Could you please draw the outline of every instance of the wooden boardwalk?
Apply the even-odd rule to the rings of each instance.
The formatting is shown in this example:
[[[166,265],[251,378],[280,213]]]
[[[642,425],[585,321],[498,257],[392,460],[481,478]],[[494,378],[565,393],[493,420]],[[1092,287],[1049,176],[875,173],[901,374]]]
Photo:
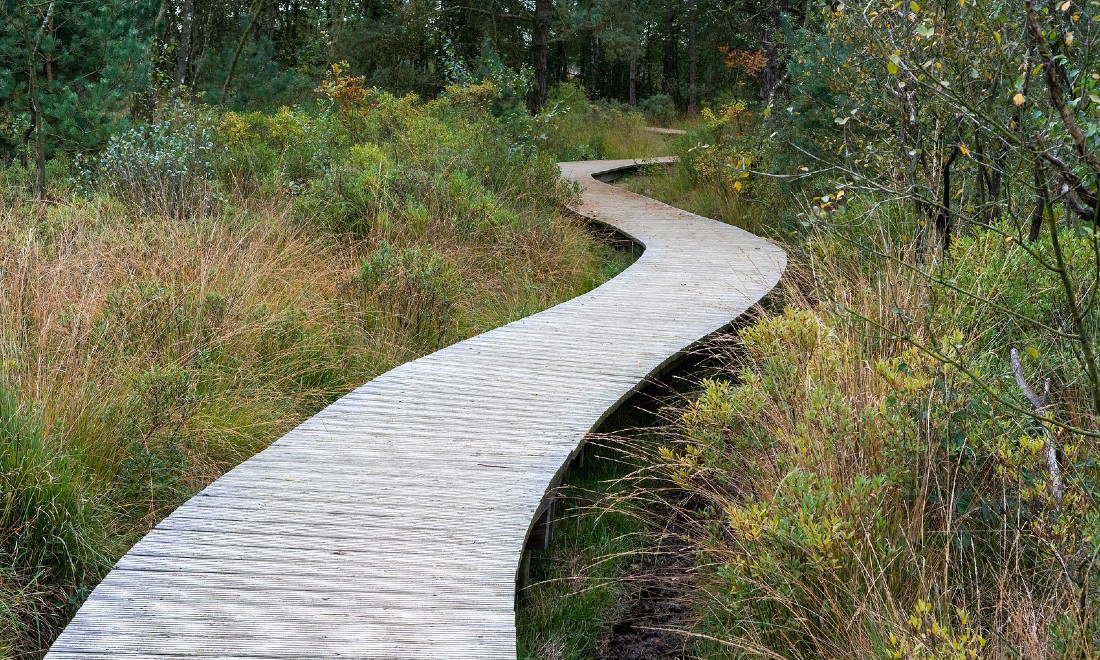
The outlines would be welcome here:
[[[629,167],[630,161],[563,163],[563,175],[580,183],[584,195],[578,212],[614,227],[646,246],[640,261],[600,288],[541,313],[462,342],[388,372],[340,399],[185,503],[131,549],[93,593],[46,657],[55,660],[213,658],[516,658],[514,595],[521,554],[543,500],[591,429],[641,385],[697,341],[728,324],[773,288],[785,266],[785,253],[768,242],[739,229],[682,211],[594,180],[591,175]]]

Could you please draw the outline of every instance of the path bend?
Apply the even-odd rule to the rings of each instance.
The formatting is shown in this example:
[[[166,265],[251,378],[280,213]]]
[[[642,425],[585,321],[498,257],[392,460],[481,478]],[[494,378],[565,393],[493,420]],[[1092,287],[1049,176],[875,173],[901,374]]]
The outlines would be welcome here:
[[[618,229],[646,247],[633,266],[590,293],[391,370],[350,393],[217,480],[170,515],[120,559],[52,647],[50,660],[402,658],[516,658],[514,591],[523,547],[543,498],[590,430],[648,379],[698,341],[730,323],[775,286],[787,262],[783,250],[750,233],[603,183],[593,178],[635,166],[631,160],[562,163],[563,177],[577,181],[583,192],[577,212]]]

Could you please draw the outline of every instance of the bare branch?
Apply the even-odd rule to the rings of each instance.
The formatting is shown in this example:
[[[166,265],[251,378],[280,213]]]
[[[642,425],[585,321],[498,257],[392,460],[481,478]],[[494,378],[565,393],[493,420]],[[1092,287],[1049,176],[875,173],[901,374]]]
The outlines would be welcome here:
[[[1044,387],[1044,394],[1041,399],[1029,386],[1024,375],[1017,348],[1012,348],[1010,354],[1012,367],[1015,380],[1024,395],[1032,404],[1041,416],[1041,423],[1045,437],[1045,445],[1047,465],[1051,478],[1051,486],[1056,502],[1060,506],[1064,493],[1063,481],[1060,467],[1057,458],[1057,447],[1055,438],[1046,421],[1046,401],[1049,395],[1050,382],[1047,378]]]

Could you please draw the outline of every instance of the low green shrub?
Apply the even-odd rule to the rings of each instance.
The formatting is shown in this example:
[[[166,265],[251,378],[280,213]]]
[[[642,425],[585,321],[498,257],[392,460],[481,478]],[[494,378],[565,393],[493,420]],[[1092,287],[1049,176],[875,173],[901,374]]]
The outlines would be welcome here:
[[[111,137],[103,149],[90,164],[85,163],[82,175],[85,183],[113,196],[137,214],[154,214],[174,220],[202,218],[209,213],[216,197],[215,176],[223,153],[215,138],[215,131],[194,112],[180,105],[171,116],[157,123],[137,126]]]
[[[454,316],[458,301],[459,283],[454,271],[444,258],[428,246],[415,246],[396,249],[384,240],[380,245],[361,260],[361,268],[355,282],[372,294],[384,310],[395,317],[401,326],[410,330],[420,342],[430,345],[438,345],[445,341],[453,328]]]
[[[377,236],[383,229],[395,202],[392,198],[395,179],[401,176],[400,171],[376,145],[368,143],[353,146],[345,157],[333,163],[323,176],[312,180],[304,192],[294,200],[299,212],[309,222],[317,222],[338,234],[366,237]]]
[[[675,115],[676,111],[675,103],[671,96],[664,94],[656,94],[640,100],[638,103],[638,109],[645,115],[647,119],[658,124],[665,125],[671,122]]]
[[[129,387],[129,395],[119,405],[108,407],[106,415],[117,429],[125,454],[114,480],[112,494],[118,501],[136,507],[129,515],[139,520],[143,528],[150,527],[185,501],[193,492],[186,478],[191,468],[184,444],[184,428],[194,413],[198,402],[195,391],[194,374],[189,370],[176,365],[153,364],[150,368],[138,374]]]
[[[448,176],[443,198],[437,201],[438,208],[452,217],[451,224],[459,233],[473,238],[492,242],[500,240],[507,232],[520,228],[520,221],[518,217],[498,203],[494,195],[476,180],[461,172],[452,172]]]
[[[348,143],[348,135],[334,125],[335,119],[330,115],[319,115],[283,106],[273,114],[226,112],[217,127],[219,139],[226,147],[224,174],[233,177],[250,177],[295,192],[326,172],[334,162],[338,162]]]

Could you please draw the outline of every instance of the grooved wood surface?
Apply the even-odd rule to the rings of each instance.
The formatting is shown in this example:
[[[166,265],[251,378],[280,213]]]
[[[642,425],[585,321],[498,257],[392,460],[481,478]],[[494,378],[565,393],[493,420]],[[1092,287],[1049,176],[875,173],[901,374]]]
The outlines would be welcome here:
[[[160,523],[116,564],[52,647],[50,660],[217,658],[516,658],[514,591],[524,543],[544,495],[594,426],[649,378],[699,340],[729,324],[774,287],[787,262],[782,250],[750,233],[599,182],[592,177],[633,166],[632,160],[562,163],[563,177],[579,182],[583,194],[577,212],[618,229],[646,247],[640,259],[622,274],[586,295],[395,368],[345,396],[203,490]]]

